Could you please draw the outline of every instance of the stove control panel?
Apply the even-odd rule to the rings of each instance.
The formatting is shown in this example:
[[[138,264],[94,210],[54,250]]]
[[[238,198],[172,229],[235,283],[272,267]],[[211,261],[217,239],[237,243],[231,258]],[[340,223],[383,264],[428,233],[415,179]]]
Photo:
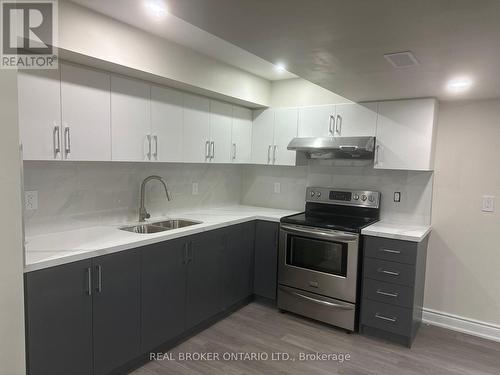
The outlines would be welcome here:
[[[373,191],[351,190],[331,188],[329,187],[307,187],[306,192],[306,202],[313,202],[329,204],[333,204],[365,207],[374,208],[379,208],[381,193]]]

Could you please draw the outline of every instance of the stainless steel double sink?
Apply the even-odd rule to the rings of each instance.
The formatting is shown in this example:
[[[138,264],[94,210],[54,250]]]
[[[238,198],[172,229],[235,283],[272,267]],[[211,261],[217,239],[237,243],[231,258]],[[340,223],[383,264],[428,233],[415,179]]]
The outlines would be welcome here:
[[[123,227],[119,228],[121,230],[141,234],[151,234],[190,226],[203,223],[202,222],[182,219],[172,219],[168,220],[154,223],[147,223],[130,226]]]

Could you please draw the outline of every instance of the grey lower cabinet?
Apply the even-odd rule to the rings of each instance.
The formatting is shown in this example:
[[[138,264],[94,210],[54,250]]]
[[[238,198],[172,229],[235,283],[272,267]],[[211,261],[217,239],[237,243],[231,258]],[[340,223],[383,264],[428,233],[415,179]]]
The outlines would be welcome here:
[[[363,333],[397,342],[407,346],[411,346],[422,320],[422,311],[425,281],[426,259],[428,236],[421,243],[367,236],[364,241],[363,273],[360,329]]]
[[[257,221],[255,231],[255,254],[254,277],[254,294],[258,296],[266,298],[270,300],[276,300],[277,282],[278,243],[279,227],[279,223],[263,221]]]

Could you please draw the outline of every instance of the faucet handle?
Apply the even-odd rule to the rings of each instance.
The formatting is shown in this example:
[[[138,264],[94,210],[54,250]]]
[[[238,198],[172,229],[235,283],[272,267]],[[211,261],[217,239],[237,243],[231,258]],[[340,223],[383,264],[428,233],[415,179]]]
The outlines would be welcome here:
[[[147,212],[145,214],[145,218],[148,219],[152,216]]]

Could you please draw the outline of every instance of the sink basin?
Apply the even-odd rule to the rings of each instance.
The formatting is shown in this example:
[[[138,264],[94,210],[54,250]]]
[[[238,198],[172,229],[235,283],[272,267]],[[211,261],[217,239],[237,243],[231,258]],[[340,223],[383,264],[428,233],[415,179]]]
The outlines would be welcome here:
[[[164,221],[153,223],[143,224],[118,228],[121,230],[141,234],[151,234],[185,227],[198,224],[202,222],[180,219],[172,219]]]

